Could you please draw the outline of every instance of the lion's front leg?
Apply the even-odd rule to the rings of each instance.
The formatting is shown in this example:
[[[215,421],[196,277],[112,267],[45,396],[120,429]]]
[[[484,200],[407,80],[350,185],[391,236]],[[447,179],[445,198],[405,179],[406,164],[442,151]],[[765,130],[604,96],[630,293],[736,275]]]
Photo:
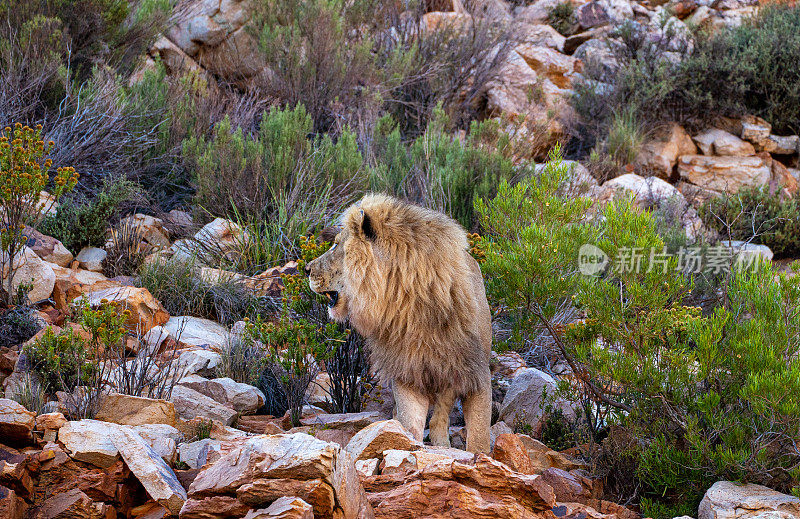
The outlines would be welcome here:
[[[395,402],[396,419],[411,433],[415,440],[422,442],[429,405],[429,401],[427,397],[421,393],[410,387],[394,381],[392,385]]]
[[[463,408],[467,434],[466,446],[468,451],[476,453],[489,453],[490,449],[490,435],[492,400],[491,384],[487,384],[485,389],[476,392],[469,395],[463,399]]]

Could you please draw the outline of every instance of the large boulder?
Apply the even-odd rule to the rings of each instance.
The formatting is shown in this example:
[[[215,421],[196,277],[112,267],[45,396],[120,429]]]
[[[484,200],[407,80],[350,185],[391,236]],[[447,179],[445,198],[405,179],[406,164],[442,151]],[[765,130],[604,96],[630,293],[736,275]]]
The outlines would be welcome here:
[[[42,259],[47,262],[63,267],[69,266],[73,260],[73,254],[58,240],[52,237],[45,235],[30,227],[26,227],[25,232],[25,236],[27,237],[26,246],[30,248]]]
[[[672,185],[657,177],[643,177],[630,172],[605,182],[600,188],[597,198],[601,201],[609,201],[621,196],[626,197],[632,194],[638,206],[645,207],[657,206],[660,202],[674,197],[683,198],[680,192]]]
[[[785,519],[800,517],[800,498],[784,494],[763,486],[754,484],[740,484],[728,481],[718,481],[705,494],[699,506],[698,513],[698,519],[754,519],[758,518]]]
[[[396,420],[386,420],[373,423],[364,428],[354,435],[346,447],[347,452],[356,460],[380,457],[381,453],[390,449],[410,451],[422,447],[403,426]]]
[[[107,252],[103,249],[96,247],[89,247],[87,246],[80,250],[78,254],[75,258],[81,268],[95,272],[103,272],[103,263],[107,256]]]
[[[211,420],[216,420],[226,425],[231,425],[236,417],[237,413],[233,408],[226,406],[207,396],[194,390],[184,386],[176,385],[173,389],[171,395],[171,401],[174,405],[176,411],[181,418],[188,420],[198,417]]]
[[[179,317],[173,317],[163,324],[163,329],[178,341],[186,345],[193,346],[204,346],[219,351],[226,345],[230,337],[229,330],[217,322],[201,318],[189,316],[181,316]]]
[[[112,439],[117,427],[116,425],[96,420],[84,419],[84,420],[68,422],[59,429],[58,438],[73,459],[91,464],[101,468],[107,468],[113,465],[118,459],[119,452]]]
[[[749,157],[723,156],[685,155],[679,158],[678,171],[682,179],[700,187],[718,192],[733,193],[744,187],[760,187],[766,185],[771,179],[771,168],[762,158],[755,156]]]
[[[164,35],[190,58],[212,74],[233,82],[244,88],[266,69],[263,57],[259,52],[257,39],[245,25],[253,16],[250,2],[242,0],[231,0],[220,2],[205,0],[183,0],[175,7],[171,26]]]
[[[0,398],[0,439],[5,443],[11,443],[15,444],[28,442],[31,438],[31,433],[35,427],[36,414],[30,411],[15,401],[8,399]]]
[[[694,137],[694,141],[704,155],[733,156],[751,156],[755,154],[755,149],[753,145],[724,130],[712,128],[704,131]]]
[[[176,415],[174,404],[169,401],[114,393],[103,396],[99,404],[99,408],[95,417],[98,420],[124,425],[160,424],[175,425]]]
[[[158,300],[145,288],[141,288],[126,286],[116,286],[87,292],[82,296],[91,308],[97,308],[103,304],[114,304],[120,312],[127,310],[131,312],[125,323],[126,328],[136,333],[144,334],[155,326],[163,325],[169,321],[169,315]]]
[[[237,382],[229,378],[218,378],[210,380],[197,375],[190,375],[179,380],[179,385],[195,390],[240,413],[247,414],[253,413],[265,404],[265,397],[262,391],[255,387],[247,384]]]
[[[744,116],[741,121],[741,138],[752,143],[757,151],[765,151],[769,152],[774,149],[775,144],[770,138],[772,128],[770,123],[756,116]]]
[[[697,153],[697,149],[691,138],[681,125],[673,123],[656,132],[650,139],[643,144],[637,158],[637,165],[648,173],[653,174],[663,179],[670,179],[679,157],[683,155],[692,155]]]
[[[139,213],[125,217],[120,221],[119,225],[127,225],[134,229],[136,233],[140,236],[142,240],[153,247],[170,247],[170,241],[162,219]]]
[[[177,455],[177,443],[183,440],[183,434],[174,427],[166,424],[143,424],[130,427],[131,429],[141,436],[144,441],[148,443],[153,450],[166,462],[171,465],[174,462]]]
[[[244,519],[314,519],[313,507],[298,497],[294,497],[284,496],[276,500],[268,508],[257,510],[250,510]]]
[[[29,247],[25,247],[15,255],[13,264],[15,269],[13,281],[9,279],[8,258],[8,253],[0,251],[0,279],[4,290],[12,292],[16,294],[20,287],[24,285],[28,287],[27,297],[30,302],[37,302],[49,298],[55,285],[56,277],[51,264],[43,260]]]
[[[566,418],[575,418],[575,411],[564,400],[555,398],[557,390],[557,382],[552,376],[534,368],[527,368],[514,378],[501,405],[499,419],[509,424],[529,426],[533,432],[538,432],[546,415],[546,409],[549,403],[553,408],[561,410]]]
[[[178,359],[178,363],[180,371],[183,375],[188,375],[197,374],[201,376],[213,376],[219,363],[221,362],[221,355],[214,351],[202,349],[191,349],[181,353]]]
[[[112,441],[127,466],[152,498],[174,515],[178,514],[187,497],[186,492],[174,473],[155,450],[137,433],[126,427],[117,427],[112,436]]]
[[[389,518],[414,517],[417,511],[424,510],[428,517],[470,517],[534,519],[542,517],[541,513],[553,509],[556,503],[552,488],[537,476],[521,474],[513,471],[505,465],[481,454],[476,457],[474,462],[445,459],[434,462],[422,469],[404,477],[399,486],[385,490],[380,489],[368,495],[378,517]],[[384,478],[380,475],[372,478]]]
[[[202,247],[207,250],[223,252],[234,249],[247,240],[247,236],[246,231],[235,222],[221,218],[217,218],[206,225],[194,235],[195,241]]]
[[[189,487],[188,499],[181,512],[181,519],[212,519],[246,515],[247,511],[262,509],[284,496],[297,496],[313,507],[314,517],[323,518],[369,519],[374,515],[358,479],[351,456],[336,444],[321,441],[302,433],[267,436],[257,436],[242,442],[241,446],[223,455],[216,461],[205,465]]]

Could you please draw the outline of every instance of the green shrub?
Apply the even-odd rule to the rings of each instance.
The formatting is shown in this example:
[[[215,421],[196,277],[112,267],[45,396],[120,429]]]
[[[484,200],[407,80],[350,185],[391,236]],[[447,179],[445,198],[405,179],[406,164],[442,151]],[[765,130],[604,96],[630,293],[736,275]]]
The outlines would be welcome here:
[[[587,284],[578,292],[577,303],[587,319],[570,327],[565,337],[571,356],[591,374],[581,389],[609,407],[611,421],[625,428],[630,440],[606,453],[612,458],[631,458],[636,468],[631,485],[642,489],[642,496],[668,503],[697,503],[705,490],[716,480],[751,481],[787,491],[798,484],[796,470],[800,463],[795,446],[800,420],[800,408],[794,404],[800,390],[795,378],[800,371],[797,311],[800,307],[800,280],[783,275],[777,278],[770,266],[762,265],[757,271],[735,271],[725,289],[725,305],[702,317],[698,307],[685,306],[691,287],[690,281],[675,274],[676,261],[673,257],[665,270],[655,263],[644,255],[639,271],[611,271]],[[639,246],[643,251],[664,249],[651,216],[633,214],[623,205],[606,209],[603,237],[597,245],[612,258]]]
[[[78,195],[64,198],[57,210],[55,215],[45,218],[37,229],[42,233],[60,240],[70,251],[76,254],[85,246],[104,247],[106,240],[106,232],[120,215],[122,208],[138,194],[137,186],[132,182],[125,180],[106,179],[97,193],[91,197]]]
[[[573,3],[569,1],[563,1],[555,5],[548,10],[547,17],[547,24],[562,34],[569,35],[573,30],[576,22],[575,17],[575,8]]]
[[[643,128],[671,121],[695,125],[711,124],[720,115],[735,117],[750,114],[761,116],[770,122],[777,134],[800,133],[800,72],[794,64],[800,59],[800,38],[796,29],[800,23],[800,6],[773,4],[761,10],[750,19],[745,19],[740,27],[726,28],[715,32],[697,31],[689,36],[665,17],[661,21],[656,38],[650,28],[629,22],[624,23],[611,34],[608,43],[612,58],[603,63],[588,60],[581,80],[575,82],[572,103],[578,115],[579,133],[583,136],[585,149],[604,144],[611,131],[616,115],[628,109]]]
[[[516,164],[512,157],[510,139],[500,128],[497,120],[472,123],[464,141],[446,131],[449,120],[442,110],[438,110],[425,132],[408,146],[403,146],[399,129],[387,117],[378,125],[373,150],[376,165],[370,171],[370,186],[372,190],[386,192],[448,213],[468,229],[474,229],[477,223],[473,208],[475,199],[494,196],[503,181],[510,181],[530,173],[530,167],[526,163]]]
[[[28,367],[36,374],[44,389],[49,393],[53,393],[58,390],[73,391],[75,387],[89,382],[97,368],[96,362],[87,344],[72,328],[67,328],[57,334],[49,327],[44,333],[41,338],[26,346],[23,351],[27,358]]]
[[[371,53],[372,45],[369,31],[362,30],[370,26],[380,16],[372,0],[358,0],[351,2],[336,0],[270,0],[259,4],[253,29],[259,41],[259,46],[272,71],[266,82],[267,93],[288,106],[306,105],[314,130],[321,132],[332,130],[342,121],[352,120],[356,114],[360,114],[376,101],[375,93],[370,92],[368,85],[373,84],[376,76],[375,62]],[[306,52],[295,52],[302,47]]]
[[[475,206],[484,233],[485,261],[480,265],[486,279],[487,293],[493,305],[498,305],[511,329],[511,336],[506,340],[507,346],[522,352],[539,349],[543,341],[550,332],[544,328],[567,317],[577,280],[582,276],[575,269],[579,247],[585,243],[591,243],[596,229],[586,221],[586,213],[591,204],[589,199],[577,197],[566,197],[561,190],[569,169],[561,162],[559,151],[555,150],[545,168],[537,175],[526,177],[513,187],[504,181],[493,199],[477,199]]]
[[[257,314],[275,310],[269,299],[256,296],[244,282],[233,278],[227,280],[223,279],[213,283],[205,281],[199,276],[199,270],[192,263],[180,261],[157,261],[144,263],[139,273],[138,283],[160,301],[170,315],[189,315],[214,320],[228,326],[247,317],[253,317]]]
[[[301,104],[295,108],[283,110],[275,108],[263,114],[259,131],[254,135],[249,135],[240,128],[234,130],[228,117],[215,127],[211,139],[191,137],[183,143],[183,154],[192,170],[197,189],[196,201],[209,214],[238,216],[248,221],[286,219],[285,211],[290,210],[292,216],[303,208],[314,208],[319,201],[328,202],[334,191],[347,184],[358,185],[363,161],[355,143],[354,134],[344,131],[334,143],[329,136],[308,139],[313,125],[311,117]],[[325,216],[329,207],[316,207]]]
[[[800,195],[784,200],[777,194],[773,195],[765,188],[744,188],[735,194],[712,198],[701,207],[700,214],[706,226],[711,229],[717,230],[724,239],[751,241],[768,246],[777,257],[797,257],[800,253]]]
[[[800,35],[796,29],[800,24],[800,6],[777,3],[773,3],[759,10],[758,14],[744,21],[740,26],[698,39],[696,48],[680,72],[688,79],[686,95],[691,109],[700,114],[720,114],[734,116],[746,114],[755,114],[769,121],[777,134],[800,134],[800,71],[795,65],[800,59]]]
[[[40,330],[40,325],[37,319],[33,308],[25,306],[17,306],[4,310],[0,310],[0,348],[4,347],[8,348],[22,344],[35,335]]]

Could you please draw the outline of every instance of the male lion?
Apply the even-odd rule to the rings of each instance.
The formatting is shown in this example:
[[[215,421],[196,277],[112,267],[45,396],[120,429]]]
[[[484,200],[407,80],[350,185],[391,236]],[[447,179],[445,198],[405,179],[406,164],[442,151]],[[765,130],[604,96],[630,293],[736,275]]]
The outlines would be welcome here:
[[[469,254],[466,233],[460,225],[441,213],[408,204],[387,196],[372,194],[347,209],[342,218],[342,227],[329,250],[306,267],[311,289],[328,297],[330,317],[339,321],[348,321],[368,341],[372,365],[385,378],[392,380],[397,419],[421,442],[430,403],[434,406],[430,424],[430,439],[434,445],[449,446],[449,414],[457,397],[462,399],[467,431],[467,450],[474,452],[488,452],[490,443],[491,395],[490,355],[491,349],[491,318],[479,265]]]

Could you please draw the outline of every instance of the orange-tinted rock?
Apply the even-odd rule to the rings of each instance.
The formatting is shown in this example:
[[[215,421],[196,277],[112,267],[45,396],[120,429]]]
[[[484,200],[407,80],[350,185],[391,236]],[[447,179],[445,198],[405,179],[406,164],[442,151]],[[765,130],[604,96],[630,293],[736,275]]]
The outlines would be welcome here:
[[[525,474],[535,474],[533,465],[523,444],[516,434],[500,434],[496,439],[492,455],[494,459],[503,463],[513,470]]]

